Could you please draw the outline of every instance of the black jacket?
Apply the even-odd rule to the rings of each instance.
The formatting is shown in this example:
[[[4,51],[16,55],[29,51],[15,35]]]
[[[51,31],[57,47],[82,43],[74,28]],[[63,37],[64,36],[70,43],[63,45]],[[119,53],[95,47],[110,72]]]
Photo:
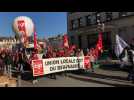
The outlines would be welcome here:
[[[131,50],[128,50],[128,54],[129,60],[133,65],[134,63],[134,59],[133,61],[134,57],[134,52],[133,54],[134,50],[133,49],[129,49]]]

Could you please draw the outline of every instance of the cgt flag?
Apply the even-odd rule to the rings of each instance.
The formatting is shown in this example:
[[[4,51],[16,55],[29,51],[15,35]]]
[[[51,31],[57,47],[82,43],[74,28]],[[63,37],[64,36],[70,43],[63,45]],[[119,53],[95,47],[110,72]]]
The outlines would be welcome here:
[[[120,37],[118,36],[120,35],[116,34],[116,39],[115,52],[116,56],[119,57],[122,53],[124,49],[125,48],[129,45]]]
[[[98,41],[96,45],[96,48],[93,50],[94,54],[93,54],[96,59],[99,57],[100,53],[104,52],[103,51],[103,45],[102,32],[100,32],[98,36]]]
[[[100,51],[104,50],[103,49],[102,36],[102,32],[99,33],[99,38],[97,44],[97,49]]]

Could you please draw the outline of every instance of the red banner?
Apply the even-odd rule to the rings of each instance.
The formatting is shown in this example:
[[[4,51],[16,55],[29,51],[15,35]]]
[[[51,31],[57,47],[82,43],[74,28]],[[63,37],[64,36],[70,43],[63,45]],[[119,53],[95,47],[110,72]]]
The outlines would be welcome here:
[[[43,61],[41,60],[34,60],[33,63],[33,76],[40,76],[44,75],[43,66]]]

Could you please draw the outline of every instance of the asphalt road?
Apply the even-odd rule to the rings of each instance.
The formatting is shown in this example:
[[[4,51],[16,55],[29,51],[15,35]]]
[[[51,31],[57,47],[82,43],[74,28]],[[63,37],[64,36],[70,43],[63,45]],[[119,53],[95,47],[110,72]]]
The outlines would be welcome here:
[[[33,85],[32,82],[33,81],[26,81],[22,80],[21,83],[21,87],[109,87],[109,85],[105,85],[89,82],[91,81],[87,82],[83,81],[68,77],[61,76],[57,75],[57,79],[55,80],[56,79],[45,78],[47,77],[41,78],[39,79],[38,83],[37,83]]]
[[[80,74],[76,74],[68,73],[66,77],[62,75],[57,75],[57,79],[55,80],[56,79],[51,79],[47,77],[43,77],[38,79],[39,81],[38,83],[33,85],[32,82],[33,81],[25,80],[21,80],[21,87],[125,87],[134,86],[131,82],[126,80],[126,78],[128,74],[129,73],[120,70],[114,69],[100,69],[100,68],[95,70],[95,73],[89,72],[91,71],[84,73]]]

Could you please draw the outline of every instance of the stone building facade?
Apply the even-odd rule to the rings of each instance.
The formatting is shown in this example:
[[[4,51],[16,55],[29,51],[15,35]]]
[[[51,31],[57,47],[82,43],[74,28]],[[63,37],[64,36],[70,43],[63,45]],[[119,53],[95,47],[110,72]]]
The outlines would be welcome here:
[[[80,48],[84,49],[94,47],[97,41],[98,37],[98,32],[97,27],[98,27],[97,22],[98,18],[102,24],[103,22],[105,26],[103,34],[103,41],[104,49],[112,49],[113,51],[115,44],[115,34],[119,34],[119,36],[123,38],[128,44],[132,42],[132,39],[134,39],[134,12],[68,12],[67,15],[67,28],[70,44],[75,44]]]

